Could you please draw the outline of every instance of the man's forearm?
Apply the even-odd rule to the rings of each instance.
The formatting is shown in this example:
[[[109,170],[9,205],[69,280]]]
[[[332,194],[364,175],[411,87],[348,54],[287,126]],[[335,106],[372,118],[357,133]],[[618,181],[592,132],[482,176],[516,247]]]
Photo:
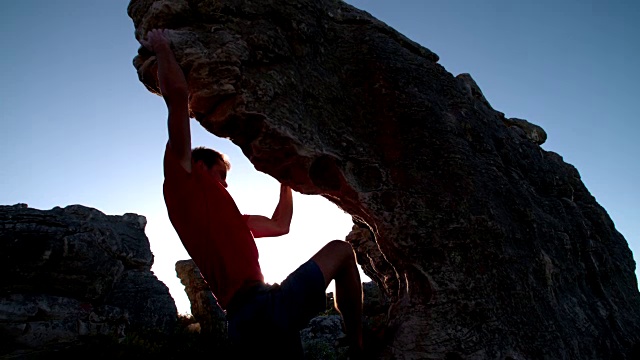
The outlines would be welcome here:
[[[154,52],[156,56],[157,68],[157,76],[161,92],[168,109],[168,122],[169,144],[171,150],[178,159],[181,165],[189,172],[191,171],[191,142],[188,97],[188,88],[185,76],[176,59],[171,47],[166,31],[155,29],[149,32],[147,40],[142,40],[141,43],[146,47]]]
[[[247,220],[247,224],[255,237],[273,237],[288,234],[292,218],[293,209],[291,189],[287,186],[281,185],[280,198],[277,206],[271,218],[258,215],[249,216]]]
[[[155,50],[158,67],[158,79],[161,92],[167,104],[170,108],[177,105],[180,106],[187,105],[188,97],[188,86],[183,72],[176,60],[173,52],[168,44],[161,46]]]
[[[272,220],[278,223],[279,226],[288,231],[291,223],[293,211],[292,191],[290,187],[281,184],[280,198],[277,206],[272,217]]]

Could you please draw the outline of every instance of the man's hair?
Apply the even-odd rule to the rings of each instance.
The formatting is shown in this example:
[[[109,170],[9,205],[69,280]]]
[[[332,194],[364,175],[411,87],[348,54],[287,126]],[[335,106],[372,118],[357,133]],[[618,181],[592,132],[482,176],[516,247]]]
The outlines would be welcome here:
[[[228,172],[231,168],[231,165],[226,155],[219,152],[215,150],[200,146],[202,147],[197,147],[192,150],[191,156],[194,163],[200,161],[202,161],[205,165],[209,169],[215,165],[218,161],[222,161]]]

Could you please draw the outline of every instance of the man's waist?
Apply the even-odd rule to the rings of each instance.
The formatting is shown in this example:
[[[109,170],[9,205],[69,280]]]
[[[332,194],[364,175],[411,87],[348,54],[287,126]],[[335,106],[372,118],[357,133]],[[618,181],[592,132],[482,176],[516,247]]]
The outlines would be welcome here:
[[[267,285],[263,281],[255,280],[250,280],[244,282],[241,287],[237,290],[235,292],[228,303],[226,309],[228,315],[236,312],[240,308],[252,299],[260,291],[265,289]]]

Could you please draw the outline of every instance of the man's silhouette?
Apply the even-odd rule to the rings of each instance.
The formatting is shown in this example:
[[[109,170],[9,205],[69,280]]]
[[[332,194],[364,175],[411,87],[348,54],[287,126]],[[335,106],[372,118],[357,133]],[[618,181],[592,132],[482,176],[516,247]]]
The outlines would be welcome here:
[[[190,123],[188,105],[188,89],[185,77],[172,52],[166,30],[150,30],[145,39],[139,40],[143,46],[155,53],[157,60],[157,74],[161,92],[168,109],[168,129],[169,137],[164,156],[164,195],[169,217],[184,246],[198,267],[221,307],[226,310],[230,340],[237,345],[239,351],[262,355],[274,355],[280,358],[302,358],[299,330],[305,327],[310,319],[325,309],[326,287],[335,279],[335,306],[342,315],[349,345],[356,352],[362,351],[362,289],[354,253],[350,244],[339,240],[331,241],[278,285],[264,284],[254,237],[279,236],[288,233],[292,215],[292,191],[287,185],[281,185],[279,202],[272,216],[242,215],[227,190],[226,175],[230,166],[223,155],[211,149],[191,147]]]

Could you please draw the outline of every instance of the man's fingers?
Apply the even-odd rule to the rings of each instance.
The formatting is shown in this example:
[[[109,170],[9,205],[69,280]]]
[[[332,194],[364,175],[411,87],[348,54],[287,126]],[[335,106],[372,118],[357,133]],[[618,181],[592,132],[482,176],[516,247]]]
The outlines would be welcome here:
[[[165,29],[152,29],[148,34],[149,40],[153,39],[153,41],[168,40],[168,37]]]
[[[155,47],[163,42],[170,43],[169,39],[166,29],[153,29],[147,32],[146,37],[139,40],[140,44],[146,48],[151,51],[155,51]]]
[[[152,50],[149,43],[146,39],[140,39],[139,42],[141,45],[149,50]]]

